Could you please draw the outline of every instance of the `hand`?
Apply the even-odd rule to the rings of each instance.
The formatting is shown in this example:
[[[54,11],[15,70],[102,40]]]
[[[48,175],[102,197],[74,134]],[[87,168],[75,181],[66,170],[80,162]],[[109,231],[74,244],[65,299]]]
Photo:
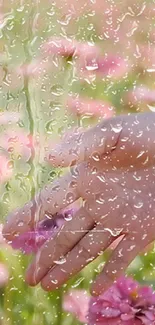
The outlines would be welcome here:
[[[48,240],[36,255],[26,274],[26,280],[28,284],[35,285],[41,282],[42,287],[46,290],[52,290],[60,286],[108,247],[116,238],[122,236],[121,240],[92,287],[92,294],[97,295],[110,286],[114,280],[122,274],[139,252],[155,239],[155,113],[150,113],[120,116],[106,120],[94,127],[82,133],[77,132],[65,138],[55,149],[51,150],[49,157],[53,166],[71,166],[69,173],[47,186],[37,195],[36,199],[10,215],[4,227],[4,236],[10,240],[16,235],[34,227],[36,214],[41,219],[47,213],[54,214],[78,199],[82,197],[83,205],[75,214],[72,220],[66,221],[62,229],[54,239]],[[63,255],[64,260],[59,261]]]

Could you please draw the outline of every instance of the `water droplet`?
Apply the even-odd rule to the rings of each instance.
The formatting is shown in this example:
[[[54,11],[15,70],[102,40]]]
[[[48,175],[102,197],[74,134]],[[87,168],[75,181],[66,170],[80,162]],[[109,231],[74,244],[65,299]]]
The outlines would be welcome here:
[[[116,228],[114,229],[104,228],[104,230],[110,232],[111,235],[115,237],[119,236],[122,232],[123,230],[123,228]]]
[[[93,160],[98,161],[100,160],[100,157],[98,153],[96,152],[94,152],[91,157]]]
[[[149,105],[147,105],[150,111],[155,112],[155,106]],[[154,69],[154,71],[155,71],[155,70]]]
[[[145,71],[150,72],[152,73],[155,72],[155,68],[150,68]]]
[[[66,202],[69,204],[73,202],[74,202],[74,194],[72,192],[68,192],[66,195]]]
[[[23,221],[19,221],[17,225],[20,227],[24,226],[24,222]]]
[[[137,208],[142,208],[143,206],[143,202],[139,202],[135,204],[134,207]]]
[[[63,88],[59,85],[57,84],[51,87],[51,93],[56,96],[60,96],[63,95]]]
[[[141,151],[137,156],[136,158],[140,158],[145,152],[146,151]]]
[[[100,204],[104,204],[105,202],[105,197],[103,193],[100,193],[96,195],[96,197],[95,201]]]
[[[97,177],[100,181],[104,183],[106,180],[104,176],[102,175],[98,175]]]
[[[117,133],[121,132],[122,128],[122,124],[118,124],[117,126],[112,126],[111,124],[112,132],[113,130],[116,134]]]
[[[84,277],[81,277],[70,287],[74,288],[78,287],[84,280]]]
[[[62,258],[61,256],[59,260],[55,260],[54,263],[58,265],[61,265],[65,263],[66,262],[66,258],[62,256]]]
[[[52,282],[50,283],[57,284],[58,282],[58,280],[54,279],[50,281]]]
[[[64,219],[67,221],[71,221],[73,217],[73,212],[71,211],[69,211],[64,214]]]

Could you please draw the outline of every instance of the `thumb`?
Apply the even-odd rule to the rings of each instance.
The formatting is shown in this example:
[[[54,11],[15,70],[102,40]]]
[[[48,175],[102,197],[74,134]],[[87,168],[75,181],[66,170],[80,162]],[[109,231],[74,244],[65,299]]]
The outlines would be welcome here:
[[[48,160],[54,167],[60,166],[65,167],[70,166],[89,159],[92,158],[95,160],[99,160],[100,155],[108,153],[115,149],[122,130],[122,126],[123,116],[118,116],[113,118],[107,119],[94,127],[87,129],[89,130],[82,131],[78,129],[72,133],[70,132],[61,142],[51,149],[48,155]]]

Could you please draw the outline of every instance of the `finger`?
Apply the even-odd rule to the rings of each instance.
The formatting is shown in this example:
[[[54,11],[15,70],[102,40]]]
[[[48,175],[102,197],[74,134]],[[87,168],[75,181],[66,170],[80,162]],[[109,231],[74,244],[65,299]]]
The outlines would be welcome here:
[[[100,225],[98,225],[80,240],[81,241],[70,251],[66,257],[66,262],[62,265],[56,265],[43,279],[41,283],[43,289],[48,291],[53,290],[59,287],[64,283],[71,277],[76,274],[84,267],[99,255],[100,252],[105,250],[114,240],[116,237],[112,236],[110,232],[106,230],[102,230]]]
[[[84,208],[80,208],[75,214],[72,221],[67,221],[61,229],[57,236],[45,243],[41,250],[37,254],[33,262],[29,267],[26,274],[26,281],[29,285],[33,286],[40,282],[50,269],[57,264],[64,264],[65,260],[65,256],[83,236],[94,226],[94,222],[92,218],[87,213]],[[76,258],[74,255],[74,260]]]
[[[35,197],[35,199],[25,204],[23,208],[18,209],[9,215],[3,229],[3,236],[8,240],[13,240],[14,236],[18,236],[20,234],[34,229],[37,222],[45,217],[45,214],[49,215],[53,215],[70,204],[75,201],[79,198],[78,190],[76,180],[70,172],[68,174],[60,178],[42,189],[40,193]],[[74,186],[72,185],[74,181]]]
[[[63,140],[54,148],[50,151],[48,159],[54,166],[70,166],[77,163],[77,162],[81,162],[90,158],[94,155],[101,155],[107,153],[111,151],[115,148],[121,132],[122,130],[122,117],[119,116],[112,118],[106,120],[94,127],[89,129],[85,132],[77,131],[69,135],[67,139]]]
[[[106,264],[102,272],[97,278],[93,284],[91,290],[92,295],[98,295],[102,293],[108,289],[118,277],[120,277],[125,271],[127,267],[138,254],[142,249],[142,244],[143,243],[139,242],[141,245],[137,245],[137,240],[136,242],[132,240],[129,236],[125,236],[113,252],[109,260]],[[144,246],[145,248],[145,243]]]

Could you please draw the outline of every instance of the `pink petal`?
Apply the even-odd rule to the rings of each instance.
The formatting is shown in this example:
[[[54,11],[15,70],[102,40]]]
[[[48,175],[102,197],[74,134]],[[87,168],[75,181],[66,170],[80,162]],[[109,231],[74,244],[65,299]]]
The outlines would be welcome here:
[[[12,175],[12,168],[10,168],[9,164],[9,160],[4,156],[0,156],[0,183],[4,182],[9,179]]]
[[[53,37],[50,39],[42,45],[42,51],[43,53],[59,55],[63,57],[71,57],[69,56],[80,57],[84,56],[86,57],[92,55],[96,53],[99,53],[99,48],[95,45],[88,43],[81,42],[67,38],[63,38]]]
[[[85,323],[86,321],[87,323],[87,317],[89,300],[90,299],[86,291],[84,290],[71,290],[73,291],[69,291],[69,293],[64,296],[63,305],[64,310],[68,312],[73,314],[78,320]]]
[[[67,104],[68,108],[74,112],[75,113],[81,115],[97,116],[101,116],[104,118],[108,118],[114,115],[114,109],[111,103],[105,101],[95,100],[85,99],[87,98],[70,97]]]
[[[4,264],[0,263],[0,287],[1,287],[5,286],[8,282],[9,278],[9,273],[7,268]]]
[[[7,112],[0,112],[0,125],[3,124],[16,123],[18,122],[20,118],[20,114],[16,112],[11,112],[5,111]]]

